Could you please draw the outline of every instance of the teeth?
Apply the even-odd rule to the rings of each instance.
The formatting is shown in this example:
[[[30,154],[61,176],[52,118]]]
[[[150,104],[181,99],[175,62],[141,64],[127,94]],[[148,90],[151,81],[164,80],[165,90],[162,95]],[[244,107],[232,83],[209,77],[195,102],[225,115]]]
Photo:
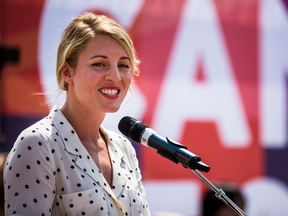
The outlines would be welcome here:
[[[104,94],[111,96],[113,96],[117,94],[118,92],[118,90],[114,89],[100,89],[100,91]]]

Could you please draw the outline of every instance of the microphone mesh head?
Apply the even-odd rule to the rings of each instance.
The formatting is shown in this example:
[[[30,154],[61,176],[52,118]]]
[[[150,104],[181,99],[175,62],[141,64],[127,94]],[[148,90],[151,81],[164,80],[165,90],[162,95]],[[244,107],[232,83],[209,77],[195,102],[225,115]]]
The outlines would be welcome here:
[[[119,123],[118,126],[119,131],[126,136],[130,138],[129,135],[130,128],[138,121],[136,119],[128,116],[126,116],[122,118]]]
[[[134,141],[139,142],[140,142],[141,133],[142,133],[144,129],[148,127],[147,125],[142,122],[137,120],[137,119],[130,117],[126,116],[122,118],[119,123],[118,126],[119,131]]]

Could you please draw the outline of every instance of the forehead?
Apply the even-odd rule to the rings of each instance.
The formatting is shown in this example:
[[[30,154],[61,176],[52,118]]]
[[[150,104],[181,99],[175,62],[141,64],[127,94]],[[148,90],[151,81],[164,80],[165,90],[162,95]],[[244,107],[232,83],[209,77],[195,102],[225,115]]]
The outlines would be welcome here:
[[[89,39],[87,43],[85,48],[81,54],[86,56],[95,55],[104,55],[108,57],[109,59],[109,56],[117,57],[118,56],[120,58],[124,56],[128,56],[128,55],[124,48],[119,41],[118,41],[110,36],[104,35],[98,35],[93,38]]]

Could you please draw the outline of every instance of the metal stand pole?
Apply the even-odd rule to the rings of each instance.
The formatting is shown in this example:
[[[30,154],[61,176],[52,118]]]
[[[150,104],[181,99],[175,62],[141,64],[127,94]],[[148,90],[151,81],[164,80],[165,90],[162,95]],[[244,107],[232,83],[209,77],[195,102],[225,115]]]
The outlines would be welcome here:
[[[221,189],[219,189],[215,186],[204,176],[196,169],[195,170],[191,169],[190,170],[198,176],[209,188],[215,192],[215,196],[219,199],[221,200],[234,211],[237,215],[242,216],[247,216],[235,203],[226,196],[225,192]]]

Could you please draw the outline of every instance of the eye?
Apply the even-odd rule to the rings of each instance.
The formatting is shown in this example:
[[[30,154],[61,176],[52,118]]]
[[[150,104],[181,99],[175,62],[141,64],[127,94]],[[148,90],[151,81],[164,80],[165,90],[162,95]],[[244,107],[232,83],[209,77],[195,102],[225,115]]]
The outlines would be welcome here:
[[[125,68],[130,68],[130,66],[126,64],[119,64],[118,67]]]
[[[105,64],[104,63],[96,62],[98,63],[93,63],[92,66],[99,67],[105,67]]]

